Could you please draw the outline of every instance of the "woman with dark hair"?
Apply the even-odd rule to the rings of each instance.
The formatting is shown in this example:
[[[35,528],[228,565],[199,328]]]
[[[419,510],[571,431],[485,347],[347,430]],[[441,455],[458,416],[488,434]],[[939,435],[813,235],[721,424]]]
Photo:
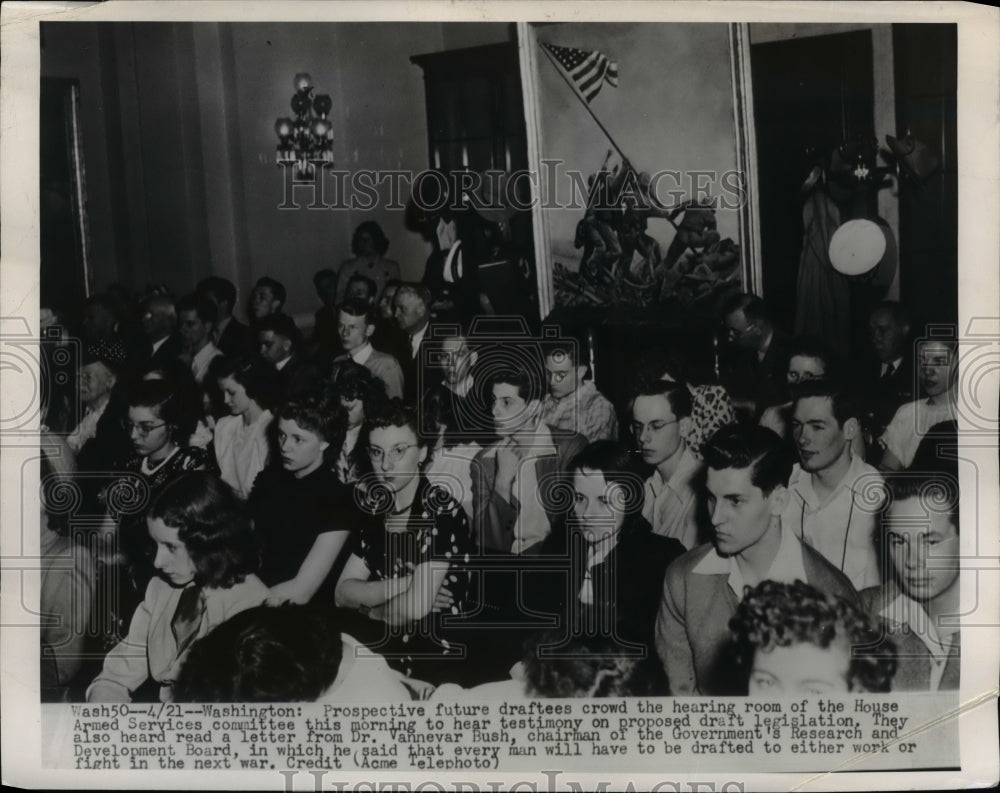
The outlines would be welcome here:
[[[128,702],[149,678],[160,685],[159,700],[165,702],[172,700],[172,687],[191,642],[238,612],[261,604],[267,596],[267,587],[253,574],[259,562],[249,521],[231,490],[208,472],[199,472],[185,475],[166,487],[152,505],[146,520],[149,535],[157,548],[154,563],[158,575],[149,582],[144,599],[135,612],[126,638],[108,653],[102,671],[86,691],[88,702]]]
[[[248,497],[257,476],[267,465],[270,454],[268,430],[273,419],[270,409],[277,387],[274,369],[259,357],[231,357],[221,360],[214,373],[230,415],[220,418],[216,424],[213,442],[213,449],[222,480],[232,487],[241,500]]]
[[[186,440],[180,439],[185,445],[206,449],[212,444],[214,423],[214,419],[210,411],[212,401],[195,380],[191,369],[179,359],[168,359],[160,362],[152,362],[141,375],[141,380],[164,380],[172,384],[177,393],[179,404],[184,406],[183,411],[197,417],[195,429]]]
[[[389,661],[407,675],[435,683],[448,678],[455,666],[427,656],[431,654],[449,655],[448,629],[437,619],[442,608],[455,617],[466,612],[465,596],[469,583],[468,565],[473,546],[469,522],[460,504],[441,488],[431,485],[423,473],[430,453],[427,439],[421,436],[418,415],[396,398],[383,412],[368,419],[368,451],[374,470],[374,478],[359,485],[365,495],[363,510],[369,519],[361,527],[354,553],[350,556],[335,590],[336,605],[358,611],[375,621],[390,625],[387,643],[379,647]],[[385,625],[368,626],[373,634],[382,635]]]
[[[342,421],[333,418],[326,402],[310,399],[286,403],[277,410],[275,420],[277,449],[282,466],[267,466],[256,478],[248,502],[258,538],[264,549],[261,578],[271,589],[271,600],[276,603],[287,601],[300,604],[330,596],[343,562],[342,552],[350,532],[357,524],[351,489],[339,482],[329,466],[328,449],[339,447],[344,431]]]
[[[141,597],[147,583],[154,574],[151,545],[146,526],[146,507],[153,502],[166,486],[187,472],[205,469],[209,459],[206,450],[184,445],[196,426],[198,415],[179,389],[168,380],[142,380],[134,384],[128,395],[128,413],[121,425],[133,444],[133,456],[124,466],[126,473],[104,490],[103,497],[109,518],[117,525],[118,552],[106,558],[102,577],[116,571],[119,582],[117,604],[109,602],[110,612],[107,616],[114,630],[105,638],[108,644],[118,641],[126,627],[125,620]]]
[[[194,643],[175,686],[175,700],[183,702],[301,702],[346,703],[401,702],[414,698],[399,673],[389,668],[383,658],[371,653],[365,654],[357,641],[341,631],[325,612],[312,606],[286,604],[278,607],[262,606],[249,609],[231,618]]]
[[[383,410],[388,400],[385,383],[377,377],[366,367],[351,360],[342,360],[334,363],[327,381],[327,400],[342,409],[346,427],[342,440],[329,455],[338,479],[345,484],[352,484],[373,470],[367,454],[364,435],[366,418]]]
[[[568,520],[569,559],[571,567],[565,605],[572,629],[598,632],[627,642],[645,645],[653,657],[653,632],[662,592],[664,572],[670,562],[685,552],[684,546],[675,539],[654,534],[649,524],[642,516],[644,481],[635,471],[628,452],[615,441],[597,441],[589,445],[573,459],[570,469],[572,480],[572,505]],[[549,540],[549,551],[557,540]]]
[[[337,303],[343,301],[347,294],[347,285],[354,274],[360,274],[372,280],[377,285],[376,300],[382,292],[388,280],[400,278],[400,268],[398,263],[385,257],[390,242],[377,222],[365,221],[356,227],[352,235],[351,248],[355,258],[342,263],[338,273],[337,292]]]

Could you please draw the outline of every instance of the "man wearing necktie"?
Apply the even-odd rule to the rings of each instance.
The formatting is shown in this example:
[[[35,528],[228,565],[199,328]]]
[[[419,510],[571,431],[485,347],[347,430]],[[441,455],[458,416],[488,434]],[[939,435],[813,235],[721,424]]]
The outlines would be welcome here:
[[[393,304],[393,318],[406,339],[404,349],[399,356],[404,378],[404,401],[413,403],[426,388],[440,379],[438,368],[423,360],[422,348],[429,329],[431,296],[427,289],[417,284],[404,283],[397,290]]]

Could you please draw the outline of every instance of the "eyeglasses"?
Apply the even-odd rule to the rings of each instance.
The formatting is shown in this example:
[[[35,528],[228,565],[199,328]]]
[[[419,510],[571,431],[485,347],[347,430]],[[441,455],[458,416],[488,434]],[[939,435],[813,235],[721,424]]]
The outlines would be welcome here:
[[[563,372],[547,370],[547,378],[552,382],[556,384],[562,383],[571,372]]]
[[[418,444],[409,444],[407,445],[399,445],[391,448],[387,451],[377,447],[369,447],[368,452],[370,458],[373,463],[379,463],[387,456],[390,461],[397,464],[405,455],[408,450],[418,446]]]
[[[726,331],[729,337],[733,339],[740,338],[757,328],[756,323],[752,323],[741,329],[734,328],[730,326],[726,326]]]
[[[121,422],[122,427],[130,436],[133,431],[137,431],[140,436],[145,437],[155,430],[160,428],[166,426],[166,422],[162,422],[158,424],[140,423],[135,423],[126,419]]]
[[[640,436],[647,427],[653,432],[657,432],[672,424],[678,423],[678,420],[664,421],[658,420],[645,424],[638,422],[633,422],[629,424],[629,428],[633,435]]]

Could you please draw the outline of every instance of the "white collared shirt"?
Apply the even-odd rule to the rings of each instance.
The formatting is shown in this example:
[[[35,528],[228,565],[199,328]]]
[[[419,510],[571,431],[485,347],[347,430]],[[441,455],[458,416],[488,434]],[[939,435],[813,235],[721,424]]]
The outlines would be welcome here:
[[[580,602],[590,606],[595,602],[591,569],[601,564],[604,560],[616,546],[620,534],[616,533],[597,542],[588,543],[588,553],[584,580],[578,595]]]
[[[349,353],[350,358],[356,363],[360,365],[365,365],[370,358],[374,351],[371,343],[367,341]]]
[[[881,473],[854,455],[847,471],[832,493],[822,501],[814,489],[814,475],[804,472],[799,464],[794,465],[789,482],[790,499],[782,517],[782,525],[817,551],[847,576],[858,591],[879,584],[881,579],[875,540],[878,515],[885,498]]]
[[[410,345],[411,357],[415,359],[421,342],[426,332],[429,325],[425,324],[423,328],[410,336]]]
[[[697,500],[693,480],[700,467],[700,463],[686,445],[682,450],[676,469],[666,482],[657,469],[645,482],[642,515],[652,527],[653,532],[662,536],[675,538],[689,550],[696,546],[698,530],[696,518]]]
[[[900,462],[905,469],[911,464],[922,439],[935,424],[950,420],[956,420],[956,409],[950,393],[943,404],[931,404],[926,398],[906,403],[900,406],[881,438],[886,447]]]
[[[768,570],[761,580],[771,580],[781,583],[792,583],[796,580],[807,581],[803,558],[802,545],[792,532],[782,528],[780,544]],[[752,585],[745,578],[736,556],[722,557],[714,546],[692,571],[696,574],[709,575],[728,574],[728,585],[739,600],[743,599],[745,586]]]
[[[275,369],[280,372],[288,363],[291,359],[292,355],[290,355],[275,364]]]
[[[204,379],[208,371],[211,362],[223,353],[211,342],[209,342],[195,354],[192,360],[191,368],[195,381],[200,385]]]
[[[888,363],[882,363],[880,367],[880,376],[885,376],[888,369],[891,365],[893,373],[898,372],[903,362],[903,357],[901,356]]]
[[[939,630],[933,618],[928,615],[921,604],[900,592],[896,598],[882,609],[879,615],[888,622],[899,627],[906,626],[928,649],[931,667],[930,674],[930,691],[939,690],[951,649],[958,631],[958,626],[950,629]]]
[[[169,335],[164,337],[159,340],[152,343],[152,352],[154,356],[159,349],[169,338]]]

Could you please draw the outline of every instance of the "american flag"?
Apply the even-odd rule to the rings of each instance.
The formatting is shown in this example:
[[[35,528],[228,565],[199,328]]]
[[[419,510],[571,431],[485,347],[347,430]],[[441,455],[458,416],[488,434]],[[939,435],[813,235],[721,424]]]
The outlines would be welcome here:
[[[605,81],[613,87],[618,87],[618,67],[617,62],[610,60],[599,51],[589,51],[553,45],[543,42],[542,46],[552,55],[561,69],[577,87],[588,103],[599,93]]]

